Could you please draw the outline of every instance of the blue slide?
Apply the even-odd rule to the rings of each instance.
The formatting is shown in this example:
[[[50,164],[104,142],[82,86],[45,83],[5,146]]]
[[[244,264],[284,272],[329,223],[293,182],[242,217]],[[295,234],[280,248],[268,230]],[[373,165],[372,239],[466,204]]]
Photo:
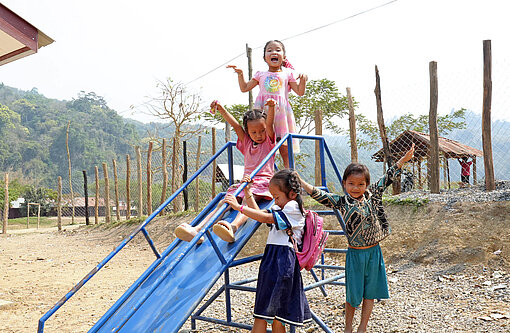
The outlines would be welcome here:
[[[230,244],[218,238],[214,233],[210,233],[226,262],[222,263],[211,242],[207,239],[200,245],[194,245],[187,254],[183,254],[189,243],[177,240],[169,246],[172,250],[165,256],[160,259],[156,267],[149,267],[149,275],[141,282],[135,282],[133,291],[129,290],[124,301],[122,296],[112,308],[118,309],[111,313],[107,312],[89,332],[177,332],[218,279],[241,250],[258,227],[261,224],[251,219],[236,232],[236,242]],[[197,224],[200,218],[207,215],[216,205],[219,200],[223,198],[224,194],[220,194],[192,223]],[[137,302],[158,280],[159,284],[140,306],[137,306]],[[230,222],[236,216],[237,212],[232,210],[223,218]],[[267,208],[271,202],[265,201],[260,204],[261,209]],[[167,275],[163,277],[166,271]]]

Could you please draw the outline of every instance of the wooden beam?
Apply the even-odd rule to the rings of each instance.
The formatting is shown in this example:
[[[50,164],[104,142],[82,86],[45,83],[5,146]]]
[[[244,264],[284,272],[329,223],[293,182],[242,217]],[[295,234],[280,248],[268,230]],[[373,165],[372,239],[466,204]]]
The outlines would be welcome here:
[[[485,172],[485,183],[487,192],[495,189],[495,181],[493,161],[491,135],[491,112],[492,90],[492,65],[491,44],[491,40],[484,40],[483,43],[484,69],[484,80],[483,85],[484,89],[483,94],[482,130],[482,141]]]
[[[437,118],[438,96],[437,62],[431,61],[429,64],[430,86],[430,99],[429,120],[429,124],[430,146],[428,160],[428,175],[429,189],[431,193],[440,193],[439,178],[439,150],[438,137]]]

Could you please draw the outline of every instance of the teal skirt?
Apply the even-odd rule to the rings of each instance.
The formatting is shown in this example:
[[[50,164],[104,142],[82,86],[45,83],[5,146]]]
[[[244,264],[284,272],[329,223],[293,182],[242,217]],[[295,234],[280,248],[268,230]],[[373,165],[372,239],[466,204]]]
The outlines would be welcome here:
[[[381,249],[379,245],[366,249],[356,249],[348,248],[346,256],[346,301],[352,306],[356,308],[361,304],[363,299],[388,299],[389,295],[385,267]]]

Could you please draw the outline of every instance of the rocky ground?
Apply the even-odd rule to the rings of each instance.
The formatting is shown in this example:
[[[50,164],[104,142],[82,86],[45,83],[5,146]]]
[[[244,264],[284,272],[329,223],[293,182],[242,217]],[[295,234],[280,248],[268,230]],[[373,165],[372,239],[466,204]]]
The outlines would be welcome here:
[[[376,303],[368,332],[510,332],[510,201],[500,201],[477,187],[436,195],[417,192],[401,195],[402,199],[392,200],[387,209],[393,232],[381,245],[386,261],[391,299]],[[120,225],[115,227],[84,227],[59,233],[55,231],[13,234],[0,237],[0,300],[12,302],[6,305],[0,305],[0,332],[36,332],[38,319],[47,311],[117,245],[136,225]],[[145,269],[155,259],[142,236],[137,236],[133,241],[48,321],[45,332],[86,332]],[[307,294],[312,310],[335,332],[343,332],[344,292],[343,287],[331,286],[326,298],[316,289]],[[233,292],[232,302],[234,320],[248,324],[252,323],[253,292]],[[150,232],[159,248],[165,247],[172,240],[171,231],[175,226],[190,217],[161,218],[151,226]],[[260,252],[264,246],[267,228],[260,228],[241,254],[248,255]],[[232,269],[230,278],[234,281],[256,276],[258,263]],[[199,321],[197,332],[237,332],[241,331]],[[204,314],[224,318],[224,304],[221,297]],[[331,237],[327,247],[345,247],[345,240],[341,237]],[[297,332],[322,332],[313,322]],[[343,264],[343,255],[328,256],[327,263]],[[507,182],[497,188],[500,198],[505,198]],[[337,228],[337,221],[327,219],[329,228]],[[303,273],[304,281],[311,282],[310,273]],[[182,327],[182,332],[189,332],[189,322]],[[485,194],[492,199],[476,200]],[[360,321],[358,312],[354,321]],[[422,205],[426,196],[428,203]]]

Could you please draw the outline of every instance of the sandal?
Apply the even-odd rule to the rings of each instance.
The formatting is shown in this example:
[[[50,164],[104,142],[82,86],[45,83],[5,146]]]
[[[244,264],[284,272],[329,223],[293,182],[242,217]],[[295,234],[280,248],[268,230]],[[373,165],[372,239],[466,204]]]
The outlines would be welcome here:
[[[222,220],[217,223],[213,225],[213,232],[224,241],[231,243],[235,242],[235,237],[234,235],[237,230],[238,229],[234,227],[229,223],[225,221]]]
[[[174,230],[174,235],[178,238],[182,240],[187,242],[191,242],[193,239],[198,233],[198,231],[193,227],[186,223],[184,223],[180,225]],[[204,240],[203,236],[198,240],[197,244],[201,244]]]

